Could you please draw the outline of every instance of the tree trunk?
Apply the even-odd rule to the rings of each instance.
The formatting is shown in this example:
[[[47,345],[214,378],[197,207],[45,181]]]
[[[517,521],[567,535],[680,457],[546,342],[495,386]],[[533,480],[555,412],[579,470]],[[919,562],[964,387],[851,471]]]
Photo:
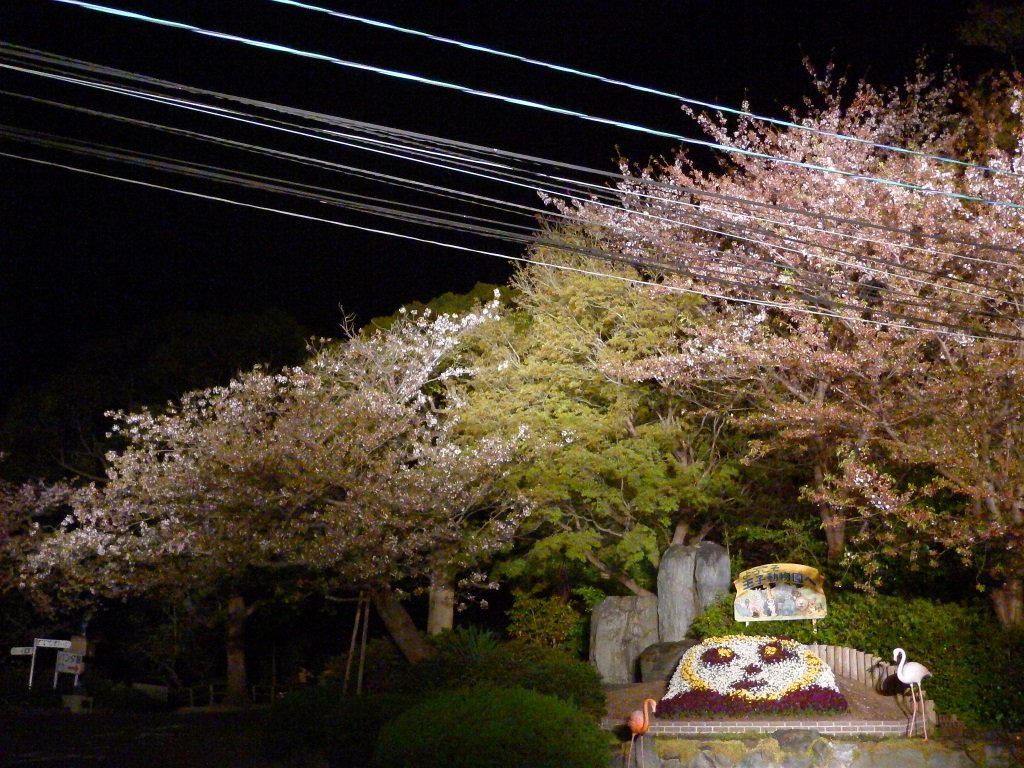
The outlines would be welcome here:
[[[636,596],[650,596],[654,594],[643,587],[631,577],[622,574],[616,573],[591,552],[585,552],[585,559],[592,565],[604,576],[609,579],[617,581],[629,590]]]
[[[819,513],[827,544],[827,562],[834,563],[839,562],[845,551],[845,517],[838,513],[826,507],[819,507]],[[825,474],[825,467],[820,463],[816,463],[814,469],[814,475],[816,487],[821,488],[824,482]]]
[[[1004,627],[1019,627],[1024,626],[1024,580],[1020,577],[1013,577],[1008,579],[1003,586],[993,589],[991,595],[995,612],[1000,623]]]
[[[838,562],[845,552],[845,519],[840,515],[821,509],[820,514],[827,545],[827,559],[829,563]]]
[[[224,703],[235,706],[244,706],[250,703],[247,680],[245,646],[245,622],[252,611],[246,607],[244,597],[234,596],[228,599],[226,623],[226,673],[227,683]]]
[[[436,635],[446,631],[451,631],[454,627],[455,579],[447,574],[435,574],[431,579],[429,591],[429,602],[427,624],[427,634]]]
[[[423,635],[417,628],[405,607],[393,592],[388,588],[371,591],[371,599],[386,628],[400,650],[410,663],[420,662],[432,655],[433,651]]]

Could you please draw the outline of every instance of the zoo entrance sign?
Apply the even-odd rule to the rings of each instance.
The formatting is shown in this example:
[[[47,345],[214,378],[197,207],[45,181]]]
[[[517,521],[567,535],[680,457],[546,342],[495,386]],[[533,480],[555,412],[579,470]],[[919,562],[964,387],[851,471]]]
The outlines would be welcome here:
[[[734,583],[737,592],[734,604],[734,620],[741,622],[792,620],[809,620],[813,622],[826,616],[827,610],[823,579],[817,570],[809,566],[789,563],[772,563],[749,569],[740,573]]]

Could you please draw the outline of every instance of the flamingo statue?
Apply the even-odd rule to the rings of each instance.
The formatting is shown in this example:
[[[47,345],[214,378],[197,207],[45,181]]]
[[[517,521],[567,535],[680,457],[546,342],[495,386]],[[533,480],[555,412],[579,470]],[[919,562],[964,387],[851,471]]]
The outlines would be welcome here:
[[[629,750],[626,761],[626,768],[630,765],[632,757],[633,744],[637,737],[647,733],[650,726],[650,714],[655,712],[657,705],[656,700],[649,698],[643,700],[641,710],[636,710],[631,713],[627,720],[631,733],[631,738]],[[639,755],[638,764],[642,767],[643,761],[642,740],[638,749]]]
[[[913,708],[908,730],[908,736],[912,735],[917,713],[917,697],[914,692],[914,685],[916,684],[921,703],[922,715],[922,722],[924,733],[924,739],[928,740],[926,719],[924,708],[924,698],[921,689],[921,682],[924,677],[931,675],[930,671],[920,663],[914,662],[906,662],[906,651],[901,648],[895,648],[893,652],[893,659],[898,662],[896,675],[900,682],[910,687]]]

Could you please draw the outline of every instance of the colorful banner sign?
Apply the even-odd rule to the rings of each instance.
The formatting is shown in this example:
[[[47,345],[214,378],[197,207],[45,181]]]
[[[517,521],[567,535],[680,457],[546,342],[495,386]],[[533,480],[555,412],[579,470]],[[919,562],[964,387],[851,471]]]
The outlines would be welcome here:
[[[827,616],[827,606],[822,578],[816,569],[805,565],[786,563],[773,563],[752,568],[740,573],[734,584],[737,594],[734,603],[734,619],[741,622],[789,620],[817,620]]]

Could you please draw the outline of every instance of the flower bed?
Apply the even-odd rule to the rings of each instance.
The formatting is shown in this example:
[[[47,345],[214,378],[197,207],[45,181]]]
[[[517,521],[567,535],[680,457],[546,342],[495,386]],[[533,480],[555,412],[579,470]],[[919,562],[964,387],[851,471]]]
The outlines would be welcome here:
[[[829,666],[803,645],[795,641],[776,637],[732,635],[708,638],[686,652],[672,676],[665,696],[658,705],[656,715],[662,719],[698,716],[767,715],[846,712],[848,707]]]

